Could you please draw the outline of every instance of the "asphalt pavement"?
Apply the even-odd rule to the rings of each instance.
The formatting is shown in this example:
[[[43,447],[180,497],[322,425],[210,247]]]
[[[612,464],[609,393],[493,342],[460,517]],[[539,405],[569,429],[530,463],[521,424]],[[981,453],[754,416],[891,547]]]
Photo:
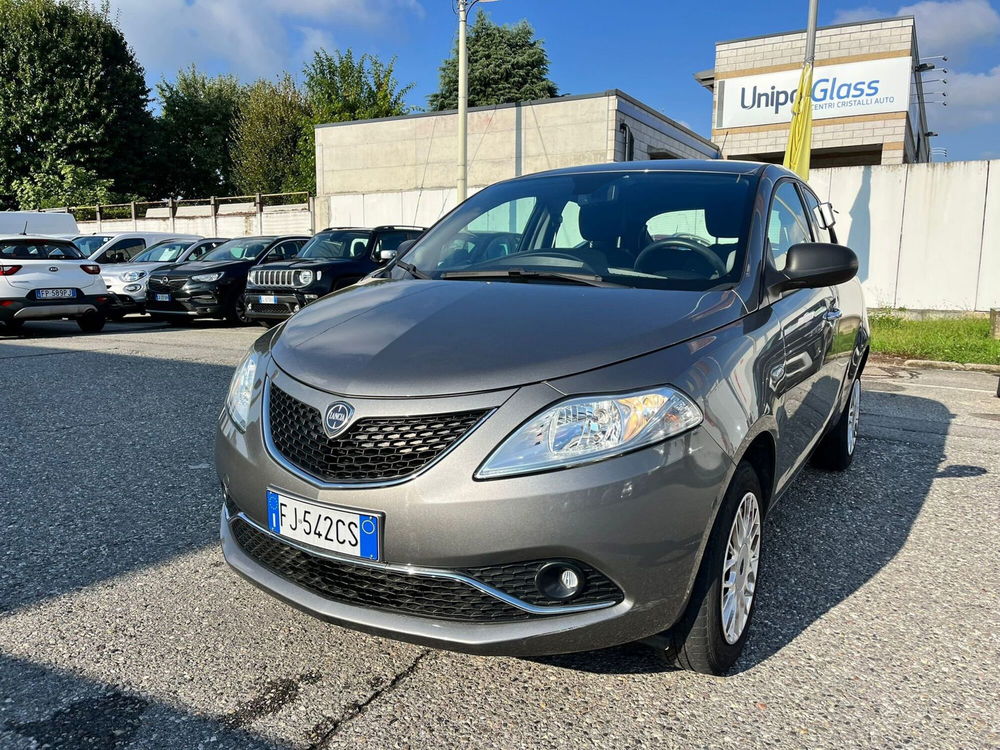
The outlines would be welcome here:
[[[662,668],[640,645],[543,659],[472,657],[398,643],[325,625],[272,599],[227,570],[216,542],[220,497],[210,451],[213,431],[232,369],[261,330],[208,324],[178,330],[137,319],[109,325],[101,335],[81,335],[73,323],[30,324],[23,335],[0,340],[0,748],[228,748],[651,747],[1000,748],[1000,406],[995,375],[871,366],[865,380],[859,455],[844,475],[806,470],[767,521],[761,597],[747,650],[731,676],[717,679]]]

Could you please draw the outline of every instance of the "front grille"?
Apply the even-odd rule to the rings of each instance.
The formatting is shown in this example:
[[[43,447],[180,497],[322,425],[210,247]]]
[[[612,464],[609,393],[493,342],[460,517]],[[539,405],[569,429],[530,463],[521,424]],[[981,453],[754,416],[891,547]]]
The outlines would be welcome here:
[[[249,310],[252,312],[256,312],[268,314],[290,314],[291,310],[288,304],[281,304],[263,303],[251,301],[249,305]]]
[[[249,285],[254,286],[272,288],[276,287],[287,288],[292,288],[301,286],[300,281],[299,270],[294,270],[257,269],[250,272],[248,279]]]
[[[269,392],[269,426],[272,442],[279,453],[298,468],[324,481],[364,483],[398,479],[412,475],[437,458],[471,430],[485,414],[483,410],[411,417],[365,418],[357,420],[342,434],[332,438],[326,435],[319,410],[294,398],[272,383]]]
[[[166,276],[150,276],[147,285],[148,290],[159,291],[169,291],[182,288],[190,279],[186,276],[178,276],[174,277]]]
[[[530,614],[468,585],[460,581],[401,573],[385,569],[352,564],[313,555],[285,544],[241,519],[236,519],[231,526],[236,541],[246,554],[278,575],[325,598],[342,603],[430,618],[463,621],[494,622],[530,619]]]

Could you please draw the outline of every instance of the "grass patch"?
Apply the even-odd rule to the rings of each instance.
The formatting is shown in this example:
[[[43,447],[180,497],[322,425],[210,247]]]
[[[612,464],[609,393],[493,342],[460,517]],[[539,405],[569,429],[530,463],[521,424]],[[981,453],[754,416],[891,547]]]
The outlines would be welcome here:
[[[908,320],[890,311],[870,313],[872,352],[896,357],[965,363],[1000,364],[1000,341],[990,339],[990,321],[984,318],[959,318],[928,320]]]

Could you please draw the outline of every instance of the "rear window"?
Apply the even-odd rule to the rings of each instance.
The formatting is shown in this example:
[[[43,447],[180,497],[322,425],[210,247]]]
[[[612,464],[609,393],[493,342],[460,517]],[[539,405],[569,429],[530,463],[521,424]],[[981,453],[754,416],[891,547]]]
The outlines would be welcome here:
[[[7,260],[36,260],[83,259],[84,257],[74,244],[58,242],[49,240],[43,241],[21,240],[13,241],[0,241],[0,259]]]

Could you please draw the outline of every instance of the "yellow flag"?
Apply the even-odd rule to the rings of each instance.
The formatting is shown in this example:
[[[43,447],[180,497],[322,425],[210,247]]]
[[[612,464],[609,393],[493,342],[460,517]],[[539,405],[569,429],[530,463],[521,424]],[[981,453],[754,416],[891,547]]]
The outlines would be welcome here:
[[[813,72],[812,65],[807,63],[803,68],[793,104],[791,125],[783,164],[787,168],[795,172],[805,180],[808,180],[809,173],[812,132],[812,103],[811,96]]]

